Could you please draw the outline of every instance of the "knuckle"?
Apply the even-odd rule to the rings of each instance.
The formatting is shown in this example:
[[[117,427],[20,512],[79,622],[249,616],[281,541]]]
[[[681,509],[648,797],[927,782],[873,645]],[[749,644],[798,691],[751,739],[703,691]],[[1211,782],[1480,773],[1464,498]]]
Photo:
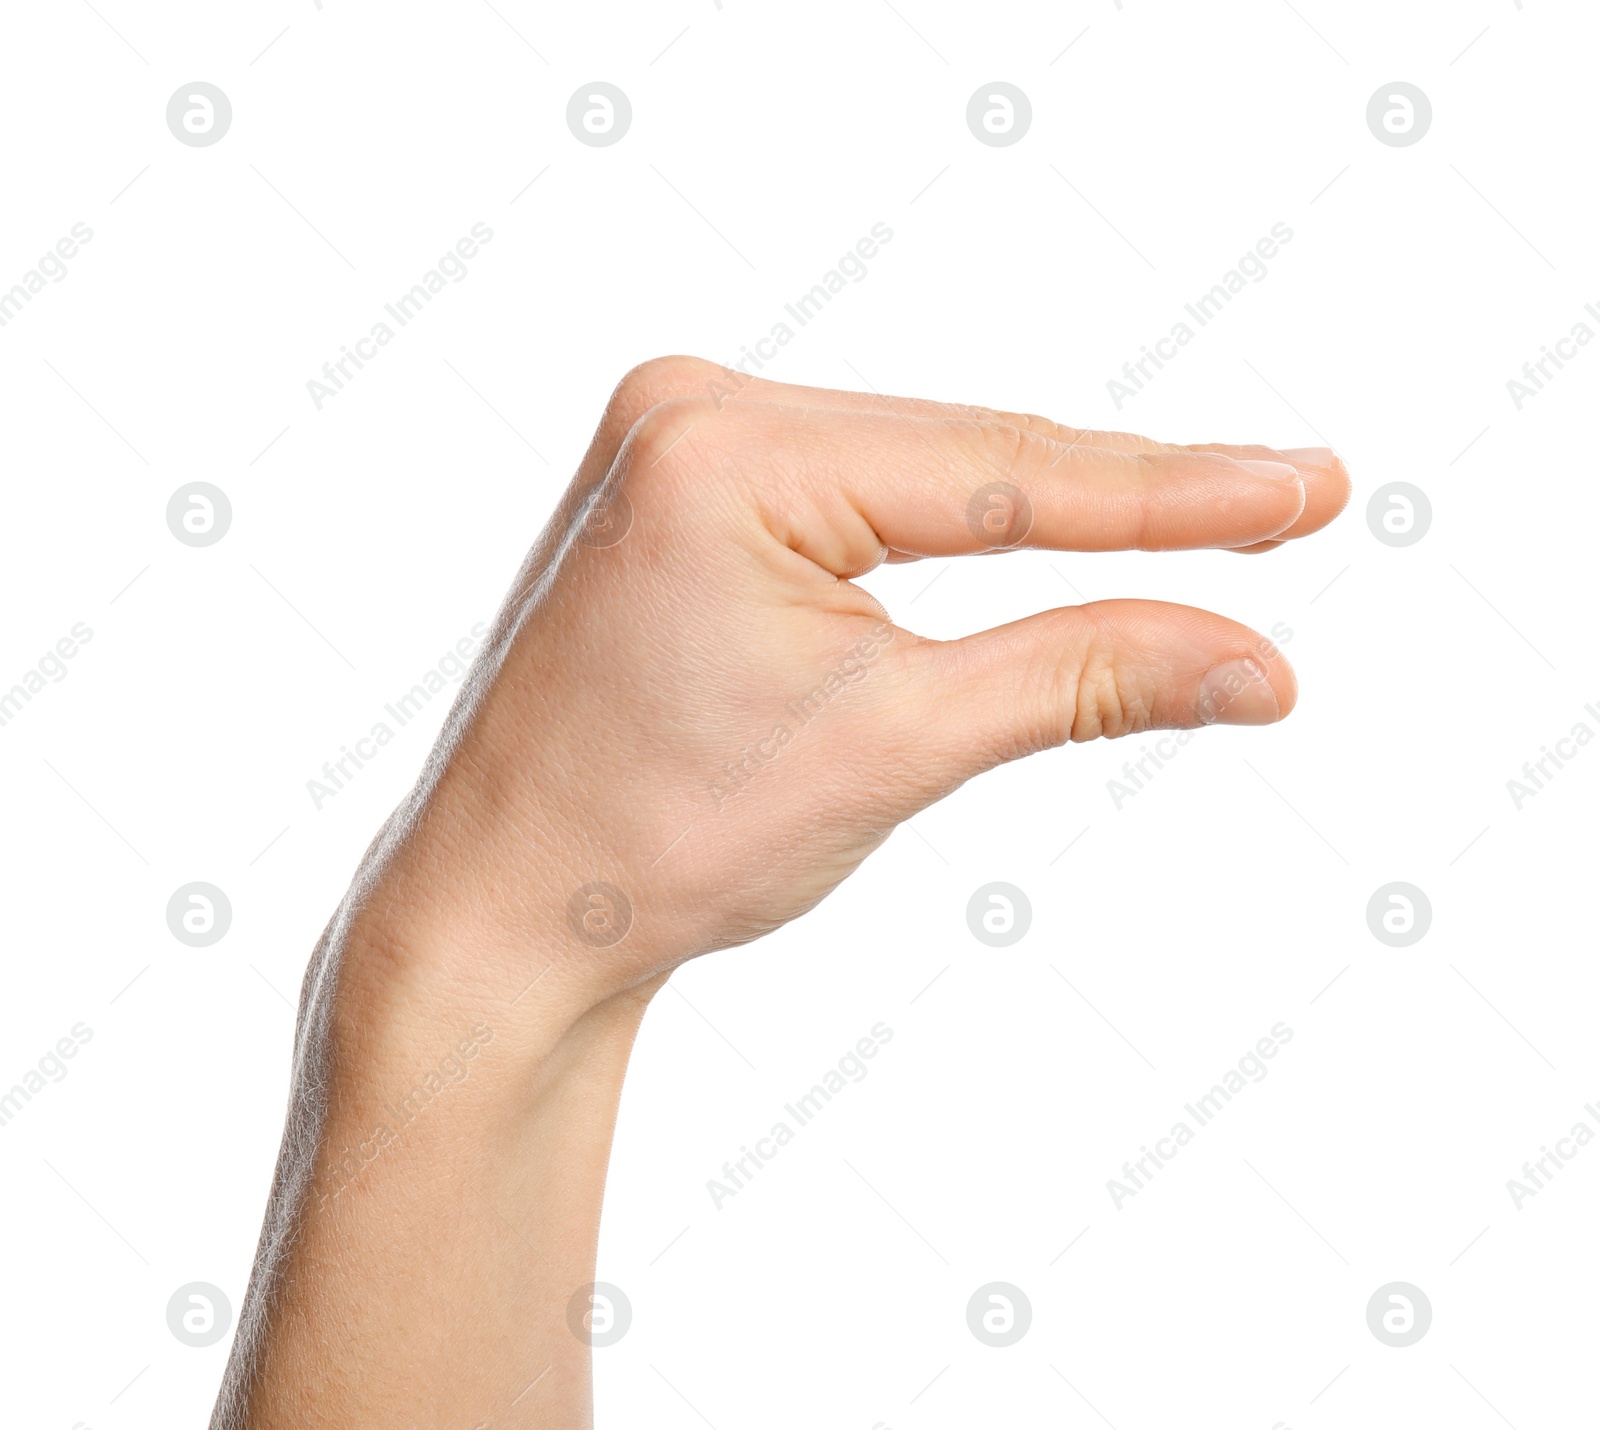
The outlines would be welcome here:
[[[674,396],[650,405],[632,424],[623,447],[624,464],[632,480],[650,479],[650,475],[675,456],[680,459],[673,470],[681,466],[681,458],[688,449],[684,442],[693,429],[716,415],[716,401],[707,397]]]
[[[1170,464],[1163,455],[1149,453],[1130,454],[1137,475],[1127,517],[1129,529],[1126,539],[1129,550],[1152,551],[1162,549],[1162,541],[1156,518],[1157,504],[1152,495],[1162,470]]]
[[[1150,729],[1152,710],[1146,696],[1122,675],[1117,661],[1109,648],[1096,645],[1082,658],[1073,699],[1069,707],[1072,711],[1070,739],[1076,743],[1102,738],[1116,738]]]
[[[1079,719],[1079,699],[1085,684],[1087,665],[1079,634],[1065,618],[1060,620],[1059,638],[1054,630],[1041,631],[1042,638],[1034,644],[1034,656],[1024,667],[1025,678],[1022,685],[1024,718],[1019,729],[1018,749],[1008,753],[1008,759],[1059,747],[1071,740],[1094,737],[1079,733],[1085,727]]]
[[[980,459],[1013,476],[1020,472],[1031,438],[1022,428],[1006,423],[974,423],[969,430],[968,437]]]
[[[604,425],[619,443],[645,414],[658,404],[706,390],[706,386],[722,371],[716,364],[691,356],[674,355],[653,358],[640,363],[629,370],[616,385],[607,404]]]
[[[684,355],[667,355],[648,359],[631,368],[617,384],[616,394],[624,397],[641,413],[660,402],[700,390],[711,375],[722,371],[717,365],[696,357]]]
[[[1123,712],[1113,663],[1101,653],[1092,652],[1077,666],[1075,683],[1071,691],[1061,690],[1062,710],[1070,721],[1069,737],[1075,744],[1122,733]]]
[[[1073,441],[1079,436],[1076,430],[1066,427],[1052,419],[1030,413],[1002,412],[992,413],[993,420],[1010,425],[1025,433],[1040,437],[1052,442]]]
[[[1152,727],[1154,710],[1147,683],[1137,679],[1124,651],[1092,605],[1061,613],[1059,632],[1050,632],[1040,644],[1041,653],[1035,667],[1035,737],[1037,749],[1139,733]]]
[[[1009,422],[981,425],[974,436],[979,458],[1004,476],[1020,482],[1038,473],[1057,455],[1057,443],[1042,433],[1029,430]]]
[[[1040,455],[1049,445],[1045,440],[1008,423],[987,421],[972,417],[946,419],[942,425],[945,438],[953,449],[960,477],[971,484],[1001,480],[1021,485],[1042,466]]]

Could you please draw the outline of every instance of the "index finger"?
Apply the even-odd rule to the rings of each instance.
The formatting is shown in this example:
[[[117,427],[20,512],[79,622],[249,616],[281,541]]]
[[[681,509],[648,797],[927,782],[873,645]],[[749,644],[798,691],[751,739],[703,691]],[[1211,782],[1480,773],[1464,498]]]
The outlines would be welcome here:
[[[1030,547],[1083,551],[1184,549],[1245,546],[1276,537],[1300,519],[1305,489],[1293,465],[1205,453],[1111,451],[1067,443],[1004,424],[970,419],[894,416],[864,411],[798,409],[763,403],[716,409],[701,401],[659,408],[630,438],[631,460],[646,470],[664,461],[694,465],[698,439],[736,456],[737,479],[779,540],[836,575],[856,574],[876,563],[887,549],[931,557]]]
[[[1240,461],[1271,461],[1294,465],[1306,490],[1306,503],[1298,520],[1275,540],[1309,535],[1333,519],[1349,500],[1350,482],[1341,460],[1329,448],[1276,449],[1264,444],[1173,444],[1130,432],[1077,428],[1040,415],[977,405],[790,384],[753,376],[695,357],[675,356],[653,359],[634,368],[618,384],[579,478],[587,484],[598,481],[609,467],[629,430],[655,406],[678,399],[710,399],[718,411],[772,404],[805,410],[858,412],[898,418],[964,420],[1016,429],[1071,447],[1153,455],[1214,454]]]

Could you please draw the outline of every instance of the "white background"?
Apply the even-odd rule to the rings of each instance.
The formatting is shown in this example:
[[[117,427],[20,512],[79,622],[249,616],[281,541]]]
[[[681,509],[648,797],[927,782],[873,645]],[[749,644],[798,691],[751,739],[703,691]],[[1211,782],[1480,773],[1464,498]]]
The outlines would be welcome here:
[[[1275,555],[1046,556],[889,568],[869,579],[899,621],[941,637],[1081,598],[1145,594],[1289,629],[1302,705],[1281,728],[1205,731],[1120,809],[1107,788],[1139,741],[1066,749],[993,774],[919,817],[816,912],[763,943],[683,969],[649,1015],[622,1106],[598,1271],[633,1302],[629,1335],[596,1355],[600,1424],[669,1426],[1551,1426],[1593,1422],[1596,1147],[1517,1210],[1505,1184],[1600,1099],[1591,930],[1595,745],[1517,809],[1505,783],[1600,700],[1591,621],[1595,465],[1587,425],[1600,354],[1587,349],[1519,411],[1505,384],[1600,299],[1593,255],[1594,12],[1573,0],[988,3],[682,0],[645,5],[78,4],[8,8],[0,114],[9,137],[0,284],[13,284],[78,221],[95,237],[0,334],[5,486],[3,689],[81,620],[94,637],[0,734],[0,843],[7,879],[0,1087],[82,1021],[94,1037],[1,1133],[0,1420],[48,1429],[202,1425],[228,1349],[185,1347],[166,1329],[167,1298],[191,1280],[242,1298],[283,1116],[295,993],[307,955],[371,834],[417,773],[443,701],[318,811],[305,784],[496,605],[626,367],[664,351],[732,360],[879,221],[894,239],[766,371],[790,381],[980,402],[1174,439],[1335,445],[1355,474],[1355,499],[1332,530]],[[894,1041],[747,1189],[716,1210],[705,1183],[878,1021]],[[1106,1182],[1280,1021],[1295,1031],[1269,1071],[1120,1211]],[[305,384],[480,220],[495,237],[413,325],[318,412]],[[1120,411],[1106,384],[1279,221],[1294,231],[1268,272]],[[565,127],[567,97],[600,78],[631,96],[633,127],[613,148],[585,148]],[[1034,923],[1021,944],[990,950],[967,932],[966,899],[992,879],[1026,890]],[[963,117],[974,89],[1001,78],[1031,96],[1033,128],[1010,148],[979,145]],[[193,879],[225,889],[234,924],[214,948],[189,949],[167,932],[167,897]],[[228,93],[234,123],[215,147],[185,148],[164,124],[168,96],[197,78]],[[1034,1324],[1012,1349],[981,1346],[964,1320],[973,1289],[1000,1279],[1026,1291]],[[1365,125],[1368,96],[1398,78],[1427,92],[1435,119],[1422,143],[1388,148]],[[233,526],[215,547],[180,545],[164,522],[169,495],[199,479],[229,494]],[[1399,1279],[1426,1291],[1433,1328],[1410,1349],[1381,1345],[1365,1324],[1372,1291]],[[1368,932],[1367,898],[1395,879],[1425,890],[1434,918],[1422,942],[1394,950]],[[1422,542],[1395,550],[1368,530],[1367,499],[1395,479],[1429,493],[1434,523]]]

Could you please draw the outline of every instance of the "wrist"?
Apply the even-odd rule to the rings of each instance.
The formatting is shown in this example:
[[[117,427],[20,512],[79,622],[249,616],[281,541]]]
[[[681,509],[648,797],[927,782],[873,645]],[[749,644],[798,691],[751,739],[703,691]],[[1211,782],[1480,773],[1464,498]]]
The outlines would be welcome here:
[[[553,770],[532,779],[522,766],[537,761],[531,734],[474,728],[452,752],[445,770],[433,781],[425,774],[418,790],[375,841],[349,895],[351,941],[380,973],[379,986],[400,992],[416,984],[425,1002],[442,995],[497,1009],[506,1005],[571,1022],[616,993],[644,984],[702,949],[694,946],[697,929],[663,910],[659,896],[608,846],[636,842],[632,828],[597,829]],[[519,751],[515,762],[491,753],[510,743]],[[486,711],[478,723],[494,723]]]
[[[549,958],[517,988],[471,962],[476,950],[456,944],[447,947],[409,927],[401,932],[362,916],[338,952],[338,970],[324,994],[331,1017],[308,1009],[302,1073],[323,1090],[320,1123],[308,1164],[304,1210],[342,1225],[389,1218],[395,1205],[454,1201],[463,1177],[476,1187],[514,1186],[535,1165],[561,1170],[573,1192],[588,1184],[596,1206],[627,1063],[643,1014],[666,975],[624,992],[598,997]],[[573,1204],[580,1222],[588,1217],[581,1196]]]
[[[534,1087],[566,1041],[593,1025],[595,1012],[616,995],[604,979],[546,938],[525,942],[492,920],[459,918],[443,923],[413,912],[404,917],[365,910],[354,921],[330,960],[331,970],[318,993],[328,1012],[319,1019],[311,1008],[305,1016],[325,1029],[330,1085],[353,1099],[370,1100],[385,1091],[437,1073],[441,1078],[527,1091]]]

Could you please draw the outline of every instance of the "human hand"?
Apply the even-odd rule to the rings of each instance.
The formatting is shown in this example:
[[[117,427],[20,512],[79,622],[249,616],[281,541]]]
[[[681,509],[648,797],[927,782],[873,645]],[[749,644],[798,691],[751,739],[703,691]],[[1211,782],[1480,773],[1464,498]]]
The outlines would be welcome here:
[[[479,773],[459,806],[465,856],[494,891],[493,923],[578,970],[577,981],[611,992],[703,952],[758,937],[815,905],[902,821],[990,766],[1062,743],[1206,723],[1264,724],[1286,716],[1296,700],[1293,673],[1266,638],[1217,614],[1159,602],[1123,599],[1060,609],[952,642],[929,641],[891,623],[881,605],[851,579],[888,560],[1037,547],[1064,550],[1263,549],[1319,530],[1345,506],[1350,483],[1333,453],[1233,446],[1177,447],[1123,434],[1077,431],[1034,416],[768,383],[689,358],[662,358],[632,371],[618,387],[574,483],[528,561],[502,614],[451,758]]]
[[[1269,640],[1218,614],[1166,603],[1123,599],[1052,611],[948,643],[900,629],[853,579],[883,561],[1035,547],[1074,550],[1259,549],[1318,530],[1345,505],[1349,481],[1332,453],[1245,447],[1189,449],[981,409],[782,386],[678,357],[636,368],[617,388],[579,473],[524,565],[418,785],[381,832],[307,971],[289,1121],[254,1274],[213,1427],[276,1430],[318,1418],[347,1426],[587,1423],[590,1407],[585,1322],[611,1130],[631,1043],[649,997],[682,960],[759,936],[814,906],[903,820],[993,765],[1065,742],[1216,722],[1267,724],[1293,708],[1295,679]]]

